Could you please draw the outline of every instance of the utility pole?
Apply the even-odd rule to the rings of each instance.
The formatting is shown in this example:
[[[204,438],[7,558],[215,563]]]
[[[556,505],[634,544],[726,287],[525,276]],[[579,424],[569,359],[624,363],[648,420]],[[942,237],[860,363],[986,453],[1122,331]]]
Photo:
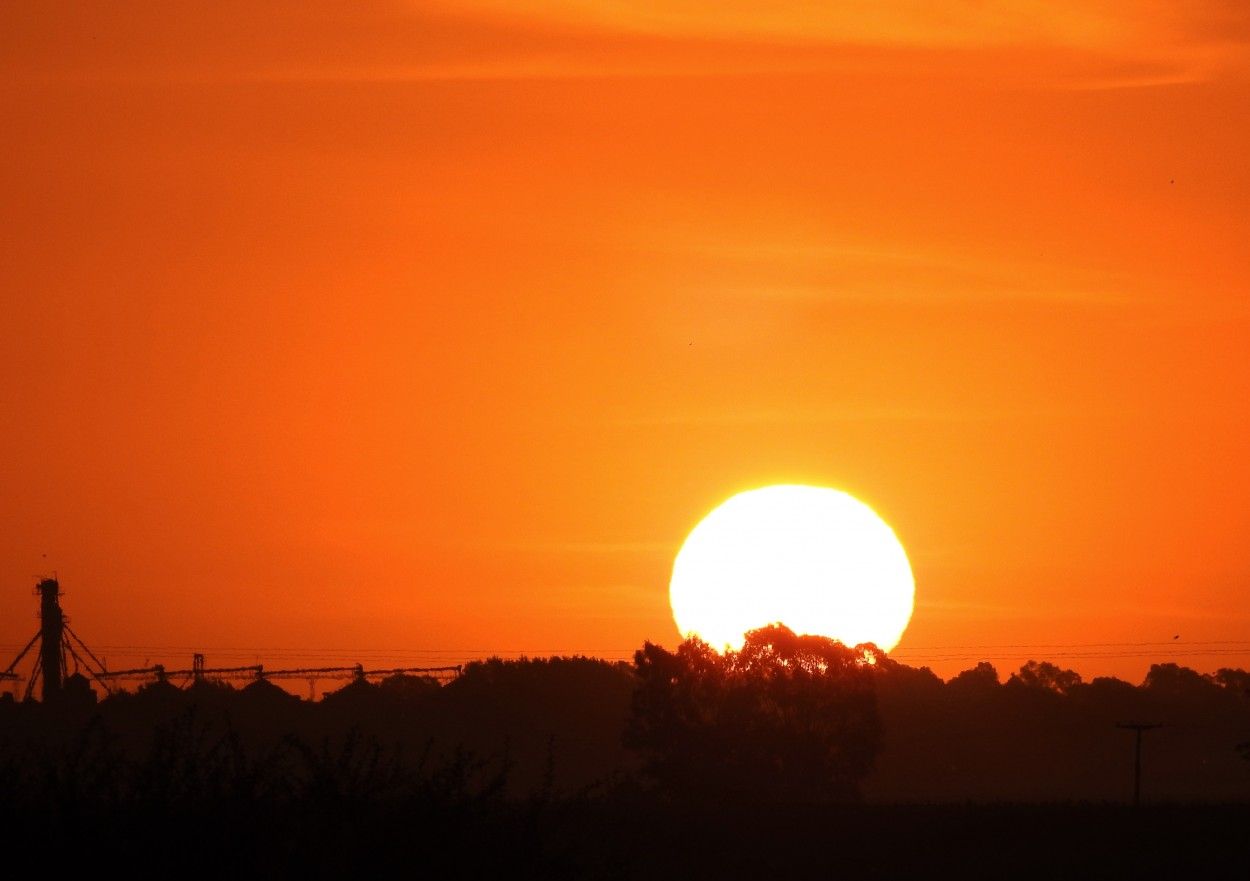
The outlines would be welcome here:
[[[1117,727],[1135,731],[1135,754],[1133,804],[1138,805],[1140,800],[1141,752],[1142,735],[1143,731],[1162,727],[1162,724],[1128,722],[1126,723],[1117,723]]]

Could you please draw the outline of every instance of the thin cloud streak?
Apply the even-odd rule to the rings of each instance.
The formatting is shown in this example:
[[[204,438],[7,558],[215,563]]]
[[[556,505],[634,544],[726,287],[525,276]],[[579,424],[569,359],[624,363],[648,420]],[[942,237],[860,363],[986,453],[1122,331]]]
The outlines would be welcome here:
[[[531,542],[509,543],[503,546],[507,549],[530,553],[551,554],[605,555],[609,556],[624,555],[667,555],[677,552],[680,542],[650,541],[636,541],[634,542]]]
[[[1144,409],[1123,408],[1117,409],[1046,408],[938,409],[904,406],[895,408],[851,407],[818,411],[760,410],[686,412],[624,416],[603,424],[636,427],[679,426],[822,425],[883,422],[896,423],[980,423],[1029,421],[1070,420],[1076,417],[1093,422],[1124,419],[1135,420],[1209,419],[1219,421],[1239,421],[1240,413],[1178,412],[1161,413]]]
[[[805,303],[897,304],[927,306],[1046,304],[1132,310],[1174,310],[1178,302],[1141,285],[1141,280],[1106,270],[1065,264],[1062,269],[1046,259],[1026,260],[965,256],[924,243],[901,241],[894,246],[879,241],[871,245],[842,241],[812,241],[801,229],[771,240],[731,231],[692,232],[691,225],[674,223],[672,227],[640,224],[613,230],[616,242],[637,252],[639,264],[655,263],[658,255],[677,277],[686,264],[718,266],[722,275],[743,279],[735,283],[710,282],[707,295],[728,300],[764,300]],[[681,286],[697,295],[701,285],[682,279]],[[1193,304],[1188,300],[1182,304],[1186,314],[1193,314]]]
[[[0,70],[27,80],[128,83],[139,88],[154,82],[414,82],[815,72],[894,71],[949,79],[973,74],[993,89],[1008,84],[1084,89],[1137,87],[1200,81],[1245,71],[1250,8],[1225,4],[1017,3],[986,5],[970,2],[937,5],[913,0],[826,5],[807,3],[731,4],[570,0],[520,10],[506,0],[478,0],[459,4],[362,2],[329,12],[303,4],[169,3],[139,8],[73,6],[72,27],[62,26],[68,17],[33,15],[19,2],[0,10],[0,34],[5,34]]]
[[[989,603],[956,599],[918,598],[915,603],[916,609],[923,612],[981,614],[1005,618],[1030,619],[1042,618],[1063,620],[1072,618],[1074,610],[1069,607],[1046,609],[1034,604]],[[1135,619],[1145,617],[1171,622],[1179,621],[1202,622],[1220,620],[1226,616],[1194,606],[1179,606],[1163,607],[1156,604],[1146,605],[1094,604],[1080,606],[1079,615],[1086,618]]]
[[[534,18],[559,22],[576,21],[609,29],[640,33],[692,36],[762,36],[794,43],[869,43],[919,45],[1097,45],[1123,38],[1126,33],[1157,29],[1163,17],[1155,9],[1144,13],[1114,2],[1013,2],[995,4],[992,8],[973,0],[951,0],[938,6],[924,0],[851,0],[834,5],[791,0],[763,4],[746,2],[712,3],[705,0],[556,0],[528,11]],[[472,0],[473,7],[501,12],[516,8],[504,0]]]
[[[1243,4],[1218,0],[1180,5],[1112,0],[1045,2],[1019,0],[992,5],[966,0],[936,4],[922,0],[852,0],[834,5],[797,1],[765,4],[659,0],[626,3],[615,0],[557,0],[526,13],[535,20],[631,34],[747,43],[770,43],[797,48],[866,46],[917,49],[993,50],[1047,50],[1070,63],[1083,55],[1085,59],[1068,70],[1070,88],[1115,88],[1206,80],[1245,67],[1244,47],[1250,39],[1250,9]],[[505,0],[474,0],[476,9],[513,15],[516,7]],[[1056,56],[1042,67],[1054,75]]]

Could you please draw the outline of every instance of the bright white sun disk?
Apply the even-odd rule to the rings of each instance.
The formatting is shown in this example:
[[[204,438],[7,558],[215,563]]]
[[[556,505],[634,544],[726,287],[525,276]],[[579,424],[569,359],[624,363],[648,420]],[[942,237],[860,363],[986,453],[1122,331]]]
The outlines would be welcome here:
[[[741,647],[746,631],[779,622],[797,633],[824,635],[851,646],[870,641],[886,652],[896,646],[911,618],[914,600],[914,581],[907,555],[891,528],[866,505],[845,493],[833,489],[796,485],[777,485],[737,494],[710,513],[689,535],[675,560],[669,594],[675,621],[683,636],[697,635],[716,649]]]

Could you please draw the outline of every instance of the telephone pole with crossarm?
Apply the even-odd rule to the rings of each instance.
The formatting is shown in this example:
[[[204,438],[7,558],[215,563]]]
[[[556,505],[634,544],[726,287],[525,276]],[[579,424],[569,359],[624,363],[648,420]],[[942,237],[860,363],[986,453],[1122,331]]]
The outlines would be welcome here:
[[[1142,733],[1147,730],[1163,727],[1161,724],[1151,723],[1125,722],[1127,723],[1117,723],[1117,727],[1135,731],[1135,751],[1134,776],[1133,805],[1139,804],[1140,800],[1141,754]]]

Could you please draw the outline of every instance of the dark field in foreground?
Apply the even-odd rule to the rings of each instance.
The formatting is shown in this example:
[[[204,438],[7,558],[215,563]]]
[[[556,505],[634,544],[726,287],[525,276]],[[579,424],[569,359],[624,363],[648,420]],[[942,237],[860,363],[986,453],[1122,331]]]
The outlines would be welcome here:
[[[826,767],[803,762],[805,740],[786,737],[818,720],[801,702],[769,704],[793,725],[757,729],[750,714],[734,726],[673,729],[685,751],[656,751],[679,776],[656,777],[624,735],[638,715],[639,674],[627,667],[586,659],[477,663],[447,686],[397,676],[378,685],[358,681],[313,704],[260,681],[239,690],[202,680],[181,690],[164,682],[127,695],[48,703],[0,700],[0,827],[4,832],[6,877],[68,873],[170,879],[506,878],[511,879],[893,878],[1030,879],[1250,878],[1250,674],[1227,670],[1212,678],[1160,664],[1140,687],[1110,680],[1081,684],[1037,664],[1003,684],[981,667],[944,684],[926,671],[880,664],[870,670],[875,703],[862,703],[883,733],[873,766],[849,788],[805,787],[811,775],[774,773],[791,760],[799,770]],[[1141,805],[1133,805],[1134,736],[1125,719],[1155,723],[1142,741]],[[823,753],[838,757],[855,739],[821,739]],[[718,708],[705,700],[692,705],[700,714]]]
[[[1250,807],[1243,805],[1104,805],[1090,804],[878,805],[811,808],[734,805],[677,807],[632,797],[559,801],[444,803],[417,800],[400,806],[328,798],[270,811],[260,804],[205,804],[173,811],[155,806],[4,817],[10,856],[32,868],[39,854],[60,872],[93,872],[120,868],[126,877],[315,879],[348,878],[504,878],[521,879],[880,878],[940,877],[990,879],[1124,878],[1244,878],[1250,865],[1246,849]]]

